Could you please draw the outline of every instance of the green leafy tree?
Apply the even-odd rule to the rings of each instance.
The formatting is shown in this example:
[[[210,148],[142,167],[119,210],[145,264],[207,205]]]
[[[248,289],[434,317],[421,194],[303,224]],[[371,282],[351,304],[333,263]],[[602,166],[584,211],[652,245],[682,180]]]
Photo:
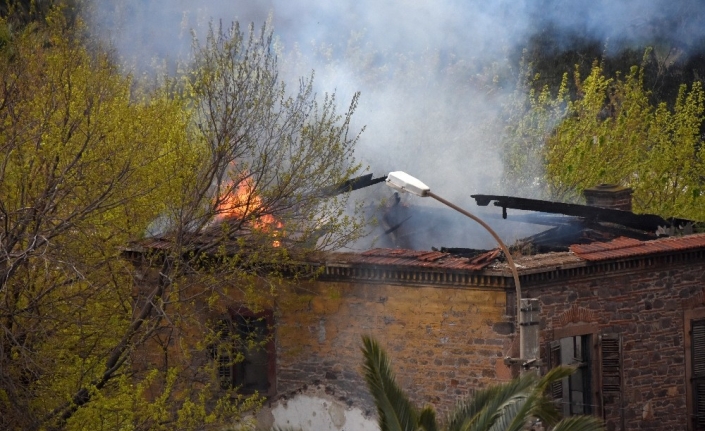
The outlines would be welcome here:
[[[530,76],[532,67],[522,66],[522,71],[516,87],[505,108],[505,129],[502,138],[502,156],[506,180],[504,182],[507,192],[520,194],[525,197],[534,198],[547,198],[547,189],[545,184],[546,170],[544,152],[544,145],[565,114],[565,108],[568,98],[568,88],[567,75],[565,75],[556,95],[552,95],[547,85],[538,91],[533,84],[540,79],[540,75]]]
[[[104,51],[89,41],[83,27],[71,28],[61,13],[53,12],[46,20],[9,35],[0,54],[0,226],[0,429],[217,429],[240,418],[243,411],[258,406],[259,394],[244,396],[231,387],[220,388],[208,351],[224,334],[210,318],[224,315],[229,306],[243,303],[255,311],[273,299],[282,274],[295,275],[294,254],[334,247],[359,234],[360,221],[350,214],[346,197],[332,193],[359,169],[351,154],[358,135],[347,136],[357,98],[343,115],[336,114],[334,95],[317,102],[310,78],[291,97],[276,76],[276,58],[269,48],[271,32],[242,34],[237,28],[213,31],[204,45],[195,47],[195,63],[181,75],[151,89],[122,75]],[[232,362],[242,361],[242,353],[233,352]],[[249,346],[254,340],[236,340]]]
[[[179,187],[180,173],[187,165],[177,158],[177,148],[186,148],[186,121],[181,104],[159,94],[143,95],[130,93],[131,81],[121,76],[105,54],[87,52],[78,34],[69,30],[61,14],[50,14],[47,25],[31,26],[13,36],[0,55],[0,101],[0,221],[0,326],[0,428],[23,429],[64,425],[76,408],[98,391],[120,397],[130,385],[111,381],[115,376],[125,376],[129,358],[112,354],[124,341],[129,352],[136,345],[121,337],[132,323],[132,283],[127,262],[120,258],[120,247],[143,234],[149,223],[171,204],[171,188]]]
[[[570,375],[573,370],[566,367],[555,368],[540,379],[535,373],[526,373],[513,381],[475,391],[471,398],[460,403],[449,415],[443,425],[438,423],[434,409],[430,407],[419,409],[412,405],[408,397],[396,383],[389,358],[376,341],[368,337],[363,337],[364,377],[377,407],[380,431],[433,431],[437,430],[458,431],[503,431],[527,429],[532,422],[538,420],[555,431],[581,430],[582,431],[603,430],[601,421],[597,418],[589,416],[577,416],[561,419],[556,406],[547,394],[550,384]]]
[[[634,189],[634,211],[659,214],[665,217],[680,217],[700,220],[705,218],[701,202],[705,169],[703,164],[701,128],[704,120],[703,90],[700,82],[694,82],[690,87],[682,85],[675,101],[670,105],[664,102],[654,105],[650,100],[650,92],[644,87],[643,68],[635,66],[624,76],[607,77],[600,64],[595,63],[588,76],[583,79],[577,70],[574,74],[575,96],[569,96],[567,77],[554,97],[545,89],[539,94],[529,92],[527,104],[512,110],[516,115],[509,120],[505,142],[508,149],[505,164],[508,172],[520,185],[530,183],[538,188],[541,196],[566,201],[577,201],[584,189],[603,183],[617,183]]]
[[[0,16],[14,25],[25,25],[31,22],[43,21],[53,8],[59,4],[68,6],[76,2],[69,0],[3,0],[0,4]]]
[[[655,106],[649,103],[649,93],[644,89],[642,69],[634,66],[626,77],[606,78],[598,64],[582,82],[576,73],[576,80],[581,96],[567,105],[565,118],[556,128],[546,143],[546,161],[548,182],[554,196],[568,197],[600,183],[616,183],[634,188],[634,211],[701,220],[705,218],[701,202],[701,193],[705,168],[701,154],[702,140],[700,129],[704,118],[703,91],[701,83],[696,82],[689,88],[683,84],[676,100],[670,108],[665,102]]]
[[[359,135],[350,131],[350,123],[359,95],[354,96],[347,111],[342,114],[336,113],[336,94],[326,94],[321,102],[313,90],[313,75],[301,79],[299,86],[292,94],[278,77],[277,57],[272,49],[272,31],[265,25],[259,33],[251,26],[245,34],[236,22],[231,28],[212,27],[204,42],[195,41],[193,64],[182,77],[182,97],[191,103],[194,119],[192,141],[199,144],[203,157],[190,189],[183,191],[181,205],[169,214],[168,226],[189,226],[191,233],[212,227],[213,217],[229,220],[230,231],[255,228],[260,233],[272,230],[252,220],[278,219],[283,227],[283,241],[295,245],[298,251],[339,247],[360,235],[360,220],[345,215],[348,196],[330,192],[361,170],[352,153]],[[243,200],[231,199],[244,193]]]

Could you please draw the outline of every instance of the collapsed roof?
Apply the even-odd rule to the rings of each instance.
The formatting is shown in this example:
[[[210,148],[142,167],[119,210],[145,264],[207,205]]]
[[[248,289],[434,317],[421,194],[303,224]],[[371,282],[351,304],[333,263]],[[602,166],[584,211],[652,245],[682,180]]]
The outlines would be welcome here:
[[[496,206],[502,208],[502,218],[509,219],[507,209],[530,211],[534,213],[511,215],[512,220],[548,226],[549,229],[536,235],[521,239],[513,247],[521,248],[524,253],[541,253],[553,251],[567,251],[571,245],[610,241],[617,238],[628,238],[638,241],[652,240],[660,237],[693,233],[695,222],[691,220],[676,218],[665,219],[657,215],[649,214],[634,214],[633,212],[609,208],[602,208],[589,205],[571,204],[532,199],[505,196],[476,194],[472,196],[479,206],[487,206],[491,201]]]
[[[679,218],[665,219],[653,214],[635,214],[629,211],[585,205],[561,203],[532,199],[492,195],[472,195],[479,206],[487,206],[494,201],[494,206],[502,208],[502,218],[520,222],[548,226],[548,230],[517,241],[511,248],[522,256],[514,258],[523,273],[531,273],[549,268],[577,267],[590,262],[677,253],[705,248],[705,234],[693,234],[697,222]],[[335,277],[337,267],[378,268],[385,271],[380,279],[393,279],[396,270],[430,271],[434,273],[495,271],[506,272],[507,263],[499,249],[487,251],[464,248],[442,248],[429,251],[414,250],[402,248],[376,248],[359,253],[336,253],[325,262],[330,270],[324,275]],[[403,206],[396,200],[387,211],[387,236],[398,234],[413,215],[429,215],[429,209],[418,210]],[[407,282],[420,281],[403,273],[400,277]],[[402,235],[413,235],[420,233],[415,228]],[[508,213],[507,209],[525,211]],[[437,280],[426,277],[422,281]]]
[[[471,196],[479,206],[487,207],[491,203],[502,209],[501,219],[549,227],[539,233],[518,240],[509,246],[510,250],[526,257],[553,253],[574,255],[586,260],[610,259],[616,253],[620,255],[640,254],[705,246],[705,235],[693,235],[675,242],[652,241],[660,238],[694,234],[698,222],[680,218],[665,218],[651,214],[636,214],[631,211],[631,189],[612,185],[601,185],[586,191],[586,201],[591,202],[587,192],[593,189],[603,198],[609,195],[627,199],[626,211],[623,206],[599,207],[602,201],[591,205],[571,204],[508,196],[476,194]],[[497,249],[492,250],[457,247],[427,247],[424,251],[416,250],[412,240],[421,235],[429,235],[438,241],[439,230],[448,230],[451,223],[447,208],[427,208],[402,204],[399,196],[396,192],[393,200],[387,204],[379,224],[385,230],[372,243],[383,243],[360,253],[336,253],[337,258],[354,265],[421,267],[428,269],[479,271],[494,263],[504,262],[504,255]],[[334,196],[383,182],[386,177],[373,178],[371,173],[350,180],[339,186],[320,190],[324,196]],[[155,237],[141,242],[137,248],[130,246],[129,251],[141,253],[147,250],[157,251],[170,245],[168,239]],[[455,239],[467,244],[478,239],[472,233],[473,225],[452,232]],[[208,230],[195,238],[194,247],[202,251],[207,250],[212,241],[212,233]]]

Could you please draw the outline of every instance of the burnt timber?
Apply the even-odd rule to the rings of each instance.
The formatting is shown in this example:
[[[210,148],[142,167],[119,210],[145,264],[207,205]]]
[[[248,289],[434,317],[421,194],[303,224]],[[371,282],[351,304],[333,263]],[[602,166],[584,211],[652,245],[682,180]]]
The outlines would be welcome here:
[[[476,194],[471,196],[479,206],[486,206],[493,201],[495,206],[503,208],[503,218],[507,218],[507,208],[512,209],[564,215],[582,218],[585,221],[595,223],[611,223],[633,229],[649,232],[656,232],[659,228],[670,227],[681,228],[689,224],[693,224],[693,221],[679,218],[671,218],[667,220],[657,215],[651,214],[637,214],[627,211],[603,208],[588,205],[572,204],[506,196]]]

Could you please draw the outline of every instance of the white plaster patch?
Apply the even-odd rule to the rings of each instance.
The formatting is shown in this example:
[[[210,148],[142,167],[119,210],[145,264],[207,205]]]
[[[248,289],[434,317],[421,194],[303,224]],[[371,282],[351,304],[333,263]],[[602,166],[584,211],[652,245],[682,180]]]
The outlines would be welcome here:
[[[300,394],[294,397],[278,403],[271,408],[271,413],[274,418],[274,425],[283,428],[289,427],[306,431],[379,431],[376,420],[365,417],[359,408],[348,408],[339,402],[317,396]]]

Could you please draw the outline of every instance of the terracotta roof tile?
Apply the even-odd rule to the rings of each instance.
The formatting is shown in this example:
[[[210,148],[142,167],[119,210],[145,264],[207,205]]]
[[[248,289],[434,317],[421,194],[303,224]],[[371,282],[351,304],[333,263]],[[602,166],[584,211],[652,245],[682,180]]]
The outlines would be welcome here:
[[[701,248],[705,248],[705,234],[695,234],[681,237],[672,237],[647,241],[641,241],[629,238],[621,237],[606,243],[594,243],[583,245],[574,245],[570,247],[571,251],[583,259],[590,261],[597,261],[638,256],[659,253],[663,253]]]
[[[363,252],[358,254],[354,253],[346,254],[346,263],[357,264],[387,266],[400,266],[412,268],[445,269],[478,271],[484,268],[493,262],[501,254],[499,249],[492,250],[471,258],[454,256],[453,254],[436,251],[423,251],[400,249],[390,249],[378,248]]]

